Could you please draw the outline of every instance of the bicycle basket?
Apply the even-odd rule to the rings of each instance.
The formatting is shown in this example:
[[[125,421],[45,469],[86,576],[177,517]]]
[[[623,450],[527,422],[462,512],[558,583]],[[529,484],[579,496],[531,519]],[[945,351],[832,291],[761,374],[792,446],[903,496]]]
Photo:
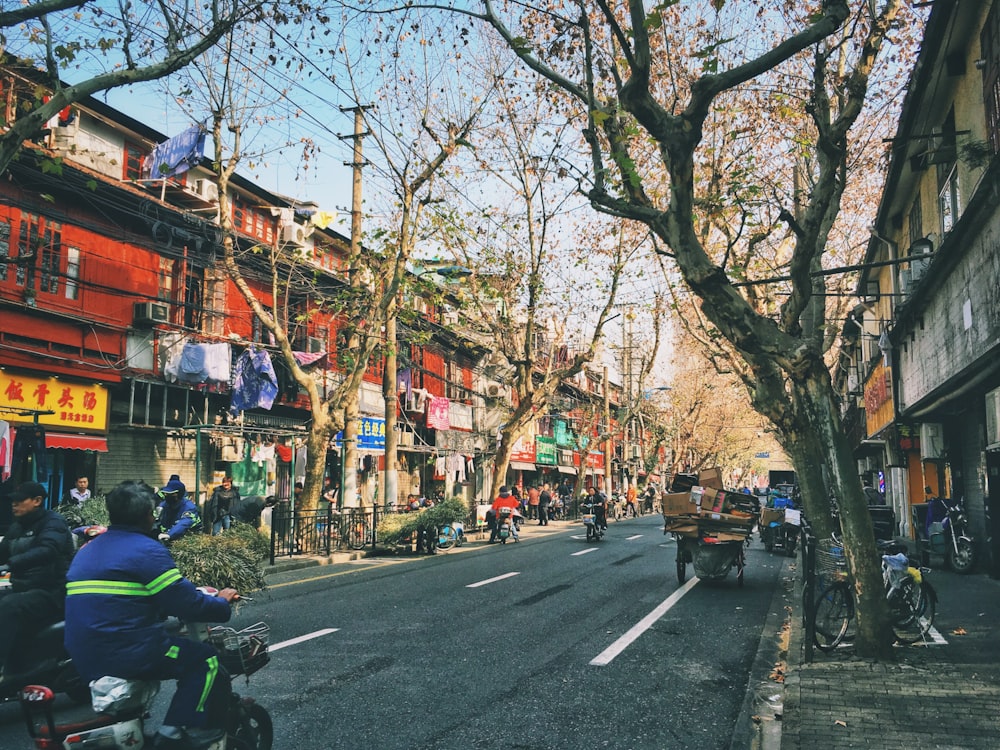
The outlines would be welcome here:
[[[829,539],[817,541],[815,550],[817,575],[826,581],[841,580],[847,576],[847,562],[843,546]]]
[[[244,675],[249,676],[264,667],[269,661],[268,647],[269,643],[269,625],[260,622],[238,631],[224,626],[210,628],[208,641],[219,651],[219,661],[231,676]]]

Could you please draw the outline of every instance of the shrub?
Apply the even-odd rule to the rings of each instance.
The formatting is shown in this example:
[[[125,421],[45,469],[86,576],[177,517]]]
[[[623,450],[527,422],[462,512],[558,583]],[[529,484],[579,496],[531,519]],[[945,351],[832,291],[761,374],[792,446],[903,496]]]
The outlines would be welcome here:
[[[264,588],[264,577],[261,563],[269,551],[269,540],[253,527],[243,524],[234,523],[231,529],[219,535],[188,534],[170,544],[170,550],[180,572],[197,586],[209,586],[217,588],[233,588],[242,593],[248,593]]]
[[[452,498],[441,502],[432,507],[418,511],[389,514],[381,518],[377,527],[378,542],[387,545],[394,545],[407,536],[421,529],[432,527],[440,527],[465,518],[468,512],[464,502],[458,498]]]
[[[108,525],[109,521],[104,494],[92,497],[80,505],[74,504],[63,504],[53,510],[62,515],[70,529],[81,526],[94,525]]]

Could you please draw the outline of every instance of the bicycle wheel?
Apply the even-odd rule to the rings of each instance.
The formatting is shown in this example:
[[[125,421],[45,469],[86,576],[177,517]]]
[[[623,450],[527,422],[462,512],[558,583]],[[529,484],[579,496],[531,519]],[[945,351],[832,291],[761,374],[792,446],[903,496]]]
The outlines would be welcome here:
[[[814,604],[814,643],[821,651],[831,651],[844,641],[854,616],[854,607],[853,596],[846,582],[837,581],[824,588]]]
[[[936,594],[927,582],[918,583],[911,578],[903,582],[893,594],[889,602],[892,628],[898,642],[904,644],[914,643],[925,639],[931,628],[936,614]]]
[[[456,546],[458,539],[458,535],[456,529],[449,524],[442,527],[439,531],[437,541],[437,546],[439,550],[446,551]]]
[[[351,549],[358,550],[363,549],[371,540],[371,532],[367,524],[361,521],[358,521],[350,523],[346,536],[348,544]]]

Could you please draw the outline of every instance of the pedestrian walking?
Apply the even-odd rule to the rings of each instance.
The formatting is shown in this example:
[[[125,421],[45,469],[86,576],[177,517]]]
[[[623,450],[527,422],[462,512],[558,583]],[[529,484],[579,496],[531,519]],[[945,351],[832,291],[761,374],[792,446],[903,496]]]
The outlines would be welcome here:
[[[528,489],[527,496],[527,520],[539,520],[539,505],[540,491],[537,485],[533,485]]]
[[[543,526],[548,525],[548,513],[552,498],[549,484],[545,482],[539,495],[538,506],[537,508],[538,512],[539,525]]]
[[[206,531],[210,531],[211,535],[217,535],[231,527],[232,510],[240,501],[239,489],[235,487],[231,476],[226,475],[219,486],[215,488],[205,506],[204,516],[206,524]]]

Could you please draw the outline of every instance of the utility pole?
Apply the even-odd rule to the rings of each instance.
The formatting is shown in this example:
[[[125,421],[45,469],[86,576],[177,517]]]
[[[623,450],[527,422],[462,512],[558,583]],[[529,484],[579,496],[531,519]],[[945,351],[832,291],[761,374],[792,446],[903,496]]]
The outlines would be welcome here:
[[[342,112],[354,112],[353,153],[353,162],[344,164],[353,168],[352,188],[351,239],[348,268],[349,284],[353,290],[362,283],[358,267],[362,246],[362,170],[364,166],[362,140],[365,135],[363,113],[371,105],[360,105],[355,107],[341,108]],[[346,394],[344,409],[344,424],[341,454],[341,478],[340,507],[357,507],[357,442],[360,411],[358,390]],[[352,326],[349,330],[348,351],[355,351],[361,346],[357,331]]]
[[[611,482],[612,448],[613,444],[610,421],[610,392],[608,368],[606,364],[603,368],[603,377],[604,401],[603,405],[604,419],[604,461],[605,465],[604,486],[604,493],[606,497],[610,499],[611,495]]]

